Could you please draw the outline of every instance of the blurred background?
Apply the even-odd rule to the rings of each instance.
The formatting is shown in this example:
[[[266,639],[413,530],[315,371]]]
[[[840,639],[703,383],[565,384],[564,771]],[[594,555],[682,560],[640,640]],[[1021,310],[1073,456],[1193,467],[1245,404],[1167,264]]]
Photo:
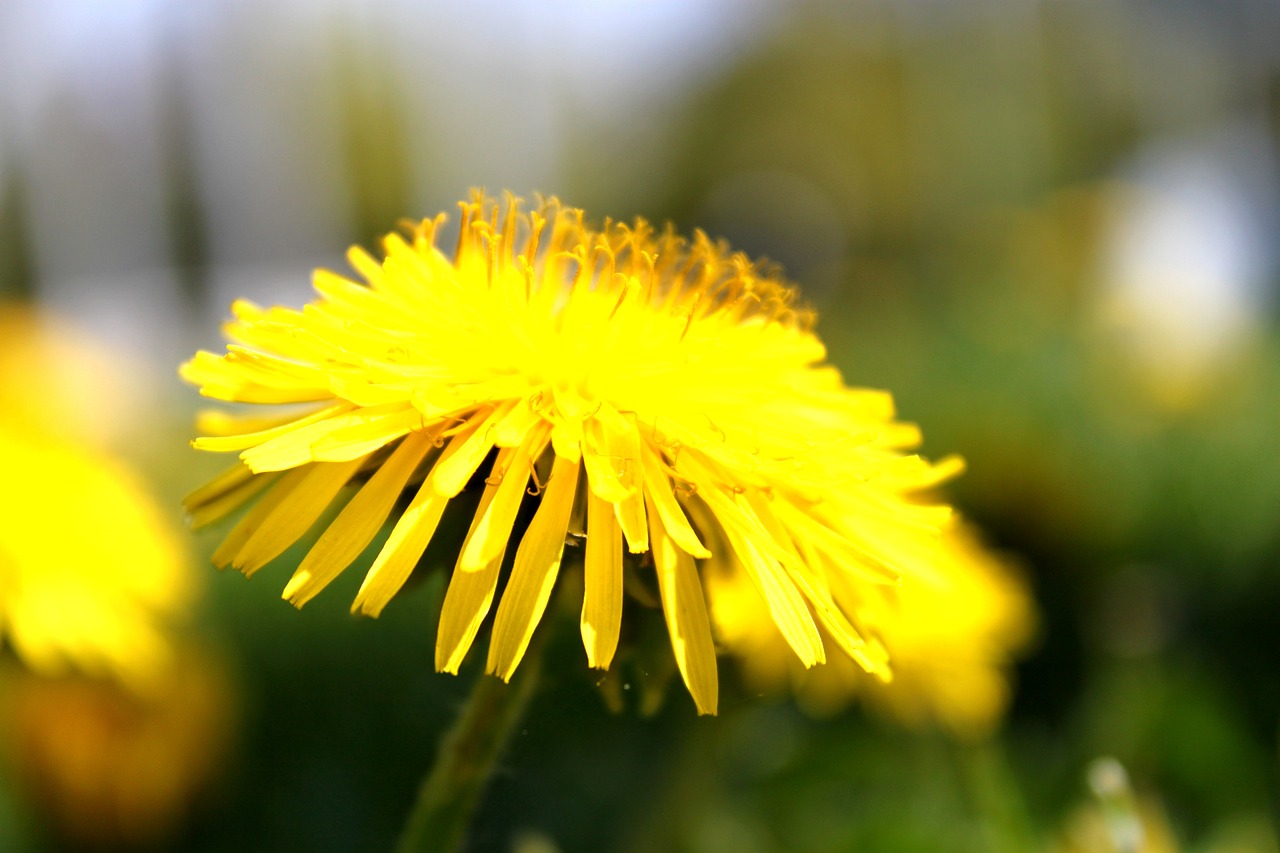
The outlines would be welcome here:
[[[1039,610],[1038,628],[1011,675],[1011,702],[995,732],[978,738],[909,725],[860,706],[816,718],[784,695],[761,695],[724,662],[721,716],[697,719],[684,692],[639,680],[621,714],[610,713],[565,633],[560,656],[483,806],[472,847],[484,851],[1119,851],[1127,820],[1147,826],[1148,850],[1275,853],[1280,710],[1280,71],[1280,7],[1272,0],[719,0],[437,4],[348,0],[3,0],[0,4],[0,297],[62,322],[107,355],[80,358],[69,422],[145,481],[200,590],[182,621],[188,679],[142,710],[66,676],[39,684],[10,665],[5,682],[0,849],[387,850],[470,678],[435,675],[430,658],[443,582],[436,572],[376,621],[346,615],[360,572],[353,569],[301,614],[278,598],[295,551],[249,582],[208,567],[218,533],[183,534],[177,501],[226,463],[186,448],[199,398],[174,371],[196,348],[221,348],[218,327],[232,298],[297,305],[309,299],[309,273],[410,218],[451,211],[471,187],[555,194],[594,217],[669,219],[780,262],[820,313],[818,329],[849,383],[892,389],[903,418],[923,425],[928,456],[961,453],[969,465],[949,496],[1025,577]]]

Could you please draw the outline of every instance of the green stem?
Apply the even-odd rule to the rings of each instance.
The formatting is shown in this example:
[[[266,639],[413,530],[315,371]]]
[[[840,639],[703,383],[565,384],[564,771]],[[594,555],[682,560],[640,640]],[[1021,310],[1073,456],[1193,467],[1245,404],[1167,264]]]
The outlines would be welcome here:
[[[541,666],[540,653],[527,654],[511,685],[485,673],[477,676],[465,708],[450,730],[444,736],[434,765],[424,780],[396,848],[397,853],[444,853],[461,849],[473,815],[494,768],[535,693]]]

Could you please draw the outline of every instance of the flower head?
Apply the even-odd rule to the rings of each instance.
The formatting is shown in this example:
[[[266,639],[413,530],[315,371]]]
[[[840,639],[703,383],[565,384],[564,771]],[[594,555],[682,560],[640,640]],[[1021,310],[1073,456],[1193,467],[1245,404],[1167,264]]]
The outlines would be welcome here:
[[[77,433],[90,414],[99,415],[71,390],[89,385],[111,358],[22,309],[0,308],[0,432],[0,460],[6,473],[0,496],[0,634],[29,668],[47,676],[75,668],[94,675],[119,677],[135,688],[150,684],[169,659],[167,628],[193,600],[194,578],[172,527],[163,517],[143,482],[124,464]]]
[[[347,256],[363,283],[320,270],[313,281],[320,298],[300,310],[235,303],[226,353],[199,352],[181,371],[207,397],[244,403],[305,405],[303,409],[245,421],[215,415],[196,448],[239,452],[239,463],[186,501],[194,523],[206,523],[259,496],[213,557],[251,574],[301,537],[349,485],[358,487],[303,560],[283,595],[303,605],[357,557],[390,516],[395,523],[359,590],[353,609],[376,616],[404,584],[439,524],[446,505],[474,480],[481,493],[443,604],[436,650],[437,668],[456,672],[492,606],[510,543],[516,550],[494,618],[487,669],[509,679],[524,654],[560,571],[567,538],[584,544],[581,632],[590,666],[608,668],[618,643],[626,574],[653,572],[681,674],[701,713],[714,713],[717,702],[715,651],[702,580],[704,572],[729,565],[744,571],[791,649],[806,667],[825,660],[824,635],[862,666],[887,678],[887,661],[879,644],[860,633],[853,591],[911,574],[948,517],[947,507],[920,505],[910,497],[956,470],[955,462],[934,466],[904,452],[920,441],[916,428],[896,422],[887,393],[846,387],[811,329],[812,317],[776,272],[696,233],[691,241],[641,222],[587,227],[582,212],[549,202],[528,214],[478,196],[464,204],[453,258],[435,246],[442,216],[385,237],[381,261],[356,247]],[[515,520],[528,492],[537,509],[520,535]],[[406,489],[413,495],[402,511],[396,501]]]
[[[192,585],[180,546],[149,495],[132,473],[114,460],[81,447],[8,432],[0,426],[0,457],[6,469],[6,485],[0,492],[0,514],[6,520],[0,532],[0,629],[21,658],[35,670],[52,674],[73,666],[95,674],[119,676],[127,681],[145,682],[168,661],[168,643],[163,627],[190,601]]]

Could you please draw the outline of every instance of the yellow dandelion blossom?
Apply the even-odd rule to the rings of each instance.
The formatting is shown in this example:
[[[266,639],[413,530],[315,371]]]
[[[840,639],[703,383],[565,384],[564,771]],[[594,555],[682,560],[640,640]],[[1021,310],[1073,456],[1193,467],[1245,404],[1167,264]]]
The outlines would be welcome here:
[[[920,441],[916,428],[896,422],[888,393],[845,387],[791,288],[771,270],[698,233],[690,241],[641,221],[588,227],[581,212],[550,202],[527,214],[478,196],[464,204],[453,258],[435,246],[443,216],[386,236],[381,260],[355,247],[347,257],[363,282],[318,270],[313,281],[320,298],[299,310],[235,302],[226,353],[199,352],[180,372],[210,398],[245,403],[302,405],[287,414],[245,421],[216,414],[195,447],[239,453],[239,463],[186,501],[194,524],[208,523],[257,498],[214,555],[215,563],[253,573],[305,534],[346,489],[353,493],[298,566],[283,595],[300,607],[350,564],[390,517],[395,523],[358,592],[353,609],[376,616],[404,584],[440,523],[446,505],[475,479],[480,498],[444,598],[436,650],[437,668],[456,673],[508,577],[494,614],[487,670],[507,680],[520,662],[561,570],[567,538],[584,539],[581,631],[589,666],[607,669],[617,648],[626,573],[652,571],[680,671],[701,713],[714,713],[718,702],[715,654],[702,580],[707,568],[727,564],[743,571],[792,650],[806,667],[827,659],[823,635],[864,667],[887,677],[886,660],[859,632],[854,591],[917,571],[920,542],[936,538],[949,509],[919,504],[910,497],[955,470],[905,453]],[[537,509],[521,534],[515,522],[528,493]],[[501,568],[513,543],[509,574]]]
[[[73,444],[54,442],[0,425],[0,455],[7,477],[0,501],[0,631],[22,660],[41,673],[55,674],[73,667],[98,675],[113,675],[139,686],[165,667],[169,652],[164,626],[183,610],[192,595],[191,576],[172,528],[160,515],[151,497],[131,472],[109,457]]]
[[[136,689],[151,683],[169,658],[167,627],[191,604],[194,578],[172,524],[165,519],[139,476],[102,448],[104,432],[123,427],[127,412],[117,404],[135,389],[114,353],[99,346],[79,330],[23,305],[0,304],[0,459],[5,473],[0,505],[0,635],[29,667],[46,676],[77,668],[94,675],[119,677]]]
[[[1024,584],[1012,568],[983,547],[967,526],[957,525],[944,534],[932,559],[919,561],[924,568],[895,586],[865,586],[848,594],[862,625],[883,645],[894,666],[894,680],[886,685],[870,679],[845,659],[807,672],[797,672],[777,631],[769,625],[742,572],[709,573],[713,620],[722,643],[740,658],[748,681],[764,690],[791,682],[808,708],[819,714],[837,712],[860,693],[901,722],[911,726],[938,724],[959,735],[976,736],[989,732],[1004,711],[1009,697],[1007,667],[1031,638],[1035,623],[1034,605]]]

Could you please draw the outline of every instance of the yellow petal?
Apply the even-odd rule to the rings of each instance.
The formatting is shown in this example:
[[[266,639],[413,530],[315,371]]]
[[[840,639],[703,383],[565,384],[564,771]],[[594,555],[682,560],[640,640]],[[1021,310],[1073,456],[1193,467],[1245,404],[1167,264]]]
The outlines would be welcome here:
[[[287,469],[316,460],[313,448],[319,441],[350,427],[366,427],[375,432],[385,423],[389,424],[387,441],[404,434],[411,428],[405,424],[421,424],[409,408],[399,402],[385,407],[363,408],[284,431],[267,441],[245,450],[240,458],[256,472]]]
[[[319,389],[326,386],[327,374],[323,368],[303,363],[293,359],[280,357],[236,344],[228,344],[226,353],[221,360],[224,368],[246,377],[253,383],[282,388],[308,388]]]
[[[319,592],[356,558],[371,541],[388,516],[414,470],[432,447],[433,437],[427,432],[417,432],[407,437],[378,469],[329,526],[303,560],[281,595],[297,607],[302,606]]]
[[[333,342],[326,340],[316,333],[314,312],[302,311],[276,306],[265,310],[243,300],[237,300],[232,305],[232,314],[237,319],[224,325],[223,331],[232,340],[265,351],[288,354],[293,360],[309,362],[313,364],[336,363],[334,357],[342,353]]]
[[[351,246],[345,255],[349,263],[371,286],[378,287],[382,286],[383,274],[382,265],[365,250],[358,246]]]
[[[510,463],[502,470],[496,464],[491,479],[500,479],[500,484],[489,507],[479,514],[479,520],[462,548],[458,565],[463,571],[476,571],[488,564],[505,549],[509,537],[532,470],[532,460],[541,454],[547,440],[548,432],[544,424],[531,432],[515,454],[510,457]]]
[[[527,397],[522,397],[507,415],[495,425],[495,441],[497,446],[505,448],[518,446],[523,443],[530,430],[542,419],[537,412],[533,410]]]
[[[765,554],[755,546],[750,538],[743,536],[734,526],[722,524],[724,533],[737,557],[766,603],[773,619],[803,664],[808,667],[825,661],[822,641],[804,600],[777,560]]]
[[[205,436],[196,439],[191,443],[196,449],[219,452],[245,450],[298,429],[353,410],[353,406],[347,403],[340,403],[332,406],[328,406],[296,419],[258,431],[231,435]]]
[[[883,678],[887,677],[887,656],[878,644],[867,642],[855,628],[835,600],[831,590],[825,579],[824,571],[829,572],[821,556],[801,542],[799,546],[805,558],[803,562],[792,566],[784,566],[789,575],[808,600],[823,627],[844,653],[869,673]]]
[[[253,415],[229,412],[221,409],[205,409],[198,412],[196,418],[196,431],[203,436],[229,437],[259,432],[296,422],[300,418],[318,411],[312,406],[309,410],[296,411],[283,415],[279,413],[263,415]],[[241,447],[232,449],[245,449]]]
[[[410,401],[415,383],[411,381],[385,382],[374,382],[367,375],[347,377],[334,376],[329,379],[329,387],[334,396],[362,407],[370,407],[381,406],[396,402]]]
[[[352,605],[351,611],[377,617],[407,580],[433,537],[449,499],[434,492],[429,483],[425,483],[399,520],[364,580]]]
[[[844,652],[871,674],[882,675],[887,672],[885,656],[862,638],[835,602],[824,571],[826,564],[820,554],[803,538],[794,542],[775,511],[792,508],[787,501],[768,501],[761,492],[747,492],[746,499],[757,520],[767,529],[774,540],[794,547],[795,558],[781,562],[784,571],[804,596],[827,632]]]
[[[275,510],[282,503],[287,499],[306,478],[312,466],[303,466],[278,476],[278,480],[267,492],[240,520],[227,535],[212,555],[212,562],[219,568],[226,568],[252,535]]]
[[[557,457],[539,507],[518,548],[513,568],[496,615],[487,664],[488,671],[508,681],[524,654],[547,603],[559,569],[578,479],[579,463]]]
[[[264,489],[276,481],[279,475],[275,473],[257,474],[249,473],[249,477],[211,500],[207,500],[192,508],[186,507],[186,519],[192,529],[199,529],[220,520],[243,506]],[[239,468],[248,471],[246,466],[240,465]]]
[[[327,302],[339,304],[356,313],[386,308],[386,301],[368,287],[341,276],[329,270],[321,268],[313,271],[312,282],[313,287]]]
[[[383,267],[389,290],[399,297],[411,302],[420,302],[431,289],[422,286],[423,281],[430,281],[435,278],[431,268],[400,234],[393,232],[383,237],[383,247],[387,257]],[[410,286],[398,286],[402,278]],[[400,273],[392,276],[393,271]]]
[[[649,550],[648,528],[646,523],[645,502],[641,493],[637,491],[619,503],[614,504],[615,515],[626,539],[628,550],[632,553],[642,553]]]
[[[309,467],[305,476],[286,501],[281,502],[252,534],[233,559],[231,565],[249,575],[287,549],[311,527],[363,463],[363,458],[339,463],[318,463]]]
[[[588,484],[593,493],[612,503],[623,501],[632,495],[635,491],[624,486],[616,471],[602,451],[597,449],[600,445],[589,437],[584,441],[583,456],[588,476]],[[586,434],[590,436],[595,429],[588,422]]]
[[[738,503],[729,487],[721,484],[726,478],[719,476],[709,463],[703,462],[695,452],[687,451],[682,453],[679,462],[680,470],[688,475],[697,486],[697,494],[712,512],[721,526],[734,529],[744,539],[751,541],[767,556],[776,561],[783,562],[798,559],[793,551],[776,540],[755,515],[749,507]]]
[[[352,611],[376,617],[406,581],[434,535],[449,499],[436,490],[434,479],[435,469],[460,450],[472,433],[468,430],[453,436],[406,510],[397,522],[366,576],[352,605]]]
[[[436,670],[456,674],[492,605],[501,564],[506,552],[505,546],[492,560],[477,569],[463,568],[461,554],[451,578],[441,610],[435,653]],[[482,519],[492,504],[500,487],[496,478],[485,489],[468,531],[466,542],[471,542]],[[513,449],[503,449],[492,467],[495,472],[506,471],[517,451]]]
[[[204,485],[188,494],[182,501],[184,509],[190,512],[224,497],[253,479],[257,475],[241,463],[237,462]]]
[[[259,387],[291,392],[319,392],[326,387],[327,380],[323,371],[314,367],[230,344],[227,353],[220,356],[207,351],[200,351],[192,359],[180,366],[179,373],[185,380],[205,388],[231,391],[243,387]]]
[[[896,584],[902,576],[901,569],[888,563],[887,558],[873,554],[851,542],[834,531],[820,520],[784,501],[774,507],[780,521],[792,528],[794,540],[800,541],[828,556],[841,570],[857,576],[863,580],[880,584]]]
[[[667,532],[683,550],[695,557],[705,559],[712,556],[692,528],[673,492],[670,481],[656,452],[646,444],[642,448],[645,489]]]
[[[587,531],[585,562],[584,597],[581,619],[581,632],[589,664],[593,668],[608,669],[618,644],[623,601],[622,535],[611,504],[588,490]]]
[[[460,492],[494,446],[495,438],[494,425],[512,409],[515,403],[506,403],[478,418],[474,430],[455,452],[447,459],[440,462],[433,473],[435,487],[439,495],[451,498]]]
[[[663,528],[655,510],[651,505],[649,513],[651,532],[650,536],[662,605],[678,668],[700,714],[716,714],[718,702],[718,681],[714,645],[704,595],[693,558],[679,547]]]
[[[343,461],[360,456],[365,456],[412,432],[424,430],[426,426],[420,414],[411,407],[405,407],[402,411],[380,418],[359,423],[333,431],[315,441],[311,447],[311,457],[316,461]]]
[[[618,503],[639,491],[642,480],[640,453],[641,440],[633,416],[623,416],[607,403],[583,424],[583,453],[586,461],[589,485],[596,494],[613,503]]]
[[[220,400],[260,403],[316,402],[332,397],[318,371],[307,377],[286,369],[276,370],[275,365],[295,367],[303,371],[303,366],[241,350],[221,356],[205,351],[198,352],[195,357],[179,367],[179,374],[187,381],[198,386],[202,395]]]

